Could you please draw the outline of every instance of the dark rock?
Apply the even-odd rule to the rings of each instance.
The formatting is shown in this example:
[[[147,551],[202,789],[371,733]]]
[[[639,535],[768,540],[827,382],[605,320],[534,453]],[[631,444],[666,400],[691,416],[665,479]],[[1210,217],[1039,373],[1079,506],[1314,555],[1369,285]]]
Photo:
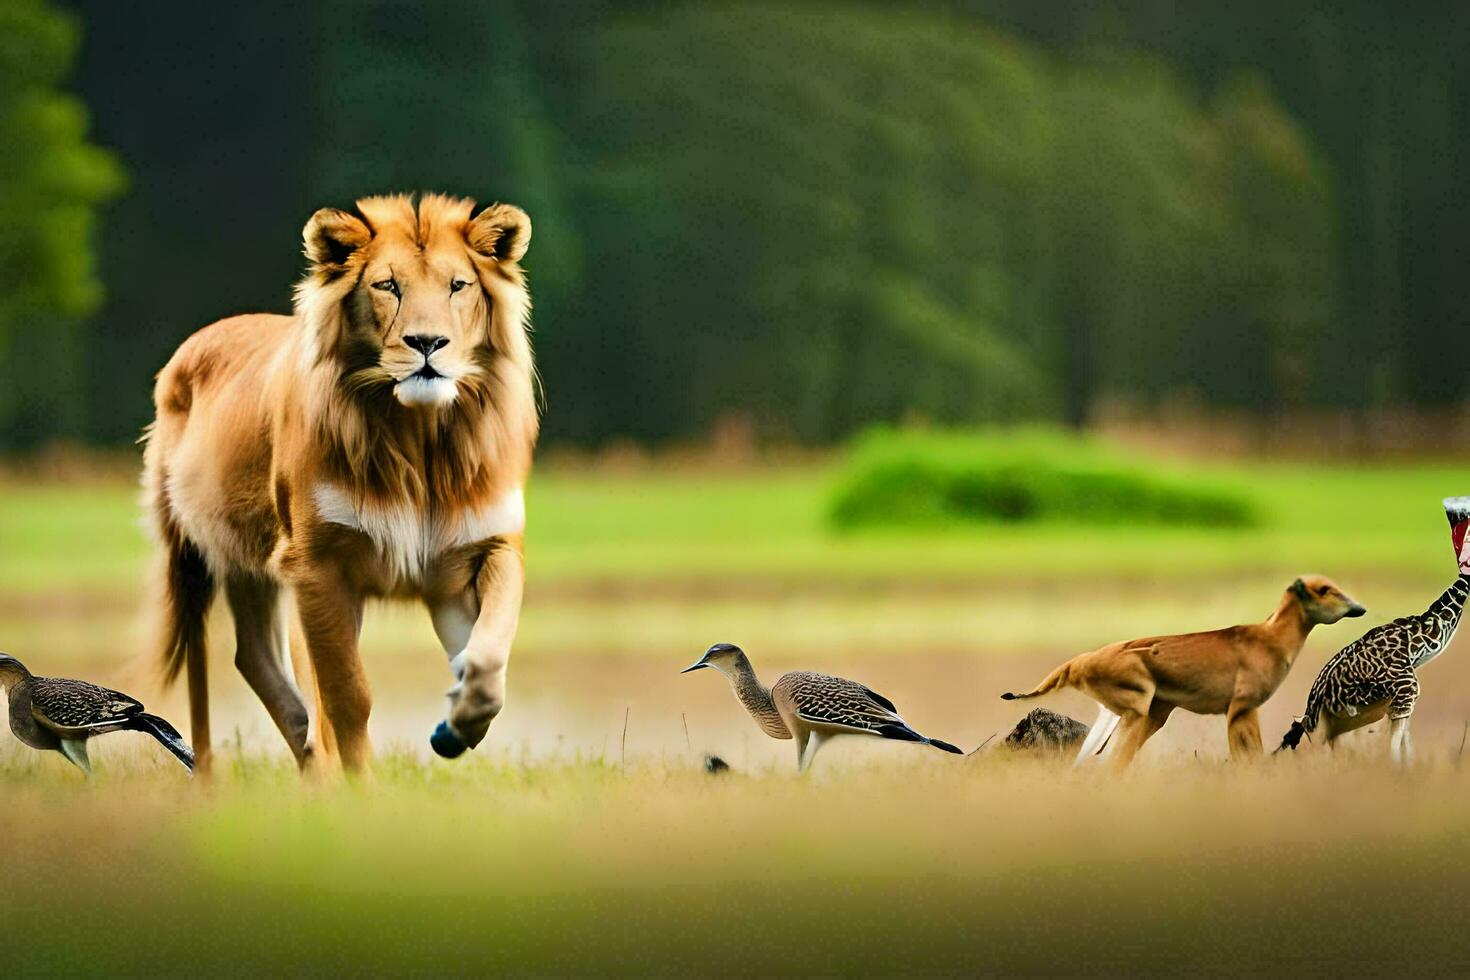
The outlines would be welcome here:
[[[706,772],[713,775],[718,775],[726,772],[730,770],[730,766],[721,758],[715,755],[707,754],[704,758],[704,767]]]
[[[1005,739],[1005,744],[1012,749],[1037,752],[1060,752],[1077,746],[1085,737],[1090,729],[1086,724],[1044,708],[1036,708],[1021,719]]]

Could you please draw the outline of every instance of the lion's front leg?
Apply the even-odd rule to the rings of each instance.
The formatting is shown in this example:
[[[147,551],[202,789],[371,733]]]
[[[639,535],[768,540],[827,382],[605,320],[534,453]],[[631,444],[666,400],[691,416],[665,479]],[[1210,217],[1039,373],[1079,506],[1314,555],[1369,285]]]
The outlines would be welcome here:
[[[444,615],[443,608],[435,611],[435,625],[451,656],[451,665],[460,681],[451,692],[448,716],[431,736],[431,745],[439,755],[452,759],[482,742],[490,724],[504,706],[506,670],[518,624],[524,581],[521,541],[517,538],[501,540],[487,556],[473,587],[480,605],[462,652],[452,655],[455,632],[452,628],[453,614]]]
[[[371,760],[372,751],[367,730],[372,701],[371,692],[359,658],[358,643],[362,620],[363,599],[333,567],[303,568],[294,583],[299,619],[316,684],[321,720],[330,730],[343,766],[354,773],[364,770]]]

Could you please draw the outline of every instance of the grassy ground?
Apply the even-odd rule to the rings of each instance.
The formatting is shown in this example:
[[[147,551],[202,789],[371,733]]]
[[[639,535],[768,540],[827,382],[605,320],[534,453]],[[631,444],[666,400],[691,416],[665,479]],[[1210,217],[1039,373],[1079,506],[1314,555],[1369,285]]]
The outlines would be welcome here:
[[[152,766],[118,767],[87,788],[52,770],[11,772],[5,808],[8,968],[24,972],[204,975],[522,973],[561,975],[953,975],[962,973],[1451,974],[1470,968],[1462,927],[1470,781],[1444,765],[1407,776],[1309,757],[1245,771],[1179,760],[1112,783],[1042,763],[992,756],[967,760],[935,755],[802,781],[788,775],[709,777],[683,766],[510,765],[423,766],[419,759],[386,758],[374,785],[312,792],[279,766],[244,764],[208,793]]]
[[[1422,609],[1453,573],[1439,497],[1470,490],[1470,465],[1362,470],[1259,465],[1213,473],[1257,495],[1268,521],[1250,532],[1039,527],[917,534],[834,535],[822,522],[831,471],[813,466],[740,472],[542,470],[531,491],[530,582],[507,708],[483,750],[453,765],[425,758],[423,737],[439,715],[448,675],[421,613],[396,607],[370,613],[363,646],[378,698],[372,727],[383,758],[369,785],[301,786],[258,707],[230,669],[227,620],[216,623],[216,724],[232,763],[212,788],[190,784],[139,735],[110,736],[93,750],[100,777],[86,786],[56,757],[37,757],[0,737],[0,885],[7,897],[7,968],[26,972],[205,973],[313,972],[778,973],[1466,971],[1470,955],[1457,921],[1465,896],[1467,784],[1459,748],[1470,697],[1470,658],[1455,649],[1430,669],[1416,731],[1424,765],[1405,775],[1385,770],[1380,731],[1355,736],[1334,758],[1314,751],[1244,769],[1224,763],[1219,719],[1177,718],[1122,782],[988,751],[966,760],[909,746],[838,741],[823,751],[814,778],[795,779],[791,746],[762,738],[712,674],[677,675],[713,639],[742,641],[765,676],[806,664],[856,676],[892,697],[916,727],[972,748],[1020,713],[996,698],[1076,651],[1125,636],[1263,618],[1296,573],[1322,570],[1370,606],[1370,618],[1320,631],[1263,719],[1268,741],[1287,724],[1321,660],[1373,622]],[[126,480],[40,481],[12,477],[0,482],[0,646],[42,670],[118,683],[181,718],[180,696],[154,691],[136,621],[147,549]],[[737,772],[712,780],[697,764],[705,750],[724,755]],[[1087,702],[1063,697],[1051,706],[1082,717]]]
[[[1256,497],[1267,521],[1252,531],[1081,527],[1062,523],[921,533],[834,533],[822,518],[833,473],[824,466],[734,472],[542,470],[531,489],[528,596],[518,652],[529,657],[578,655],[595,648],[600,656],[681,658],[718,636],[779,656],[1055,653],[1080,650],[1123,636],[1263,617],[1294,576],[1311,570],[1331,575],[1385,619],[1423,602],[1453,568],[1439,498],[1470,487],[1470,466],[1399,467],[1380,470],[1254,465],[1212,470],[1211,479],[1240,484]],[[132,485],[123,479],[77,483],[9,481],[0,486],[0,644],[94,664],[117,664],[141,644],[136,621],[148,553]],[[433,646],[422,616],[386,615],[366,639],[370,650]]]
[[[918,579],[925,585],[1030,576],[1050,579],[1069,576],[1154,577],[1169,573],[1240,574],[1317,567],[1435,578],[1446,557],[1425,544],[1445,537],[1439,498],[1470,489],[1470,465],[1402,466],[1375,469],[1238,463],[1206,469],[1215,482],[1245,486],[1266,516],[1262,528],[1248,531],[1121,527],[1089,529],[1061,521],[1040,526],[951,529],[947,531],[833,534],[823,519],[833,475],[827,466],[729,472],[563,470],[538,473],[530,495],[532,586],[548,590],[572,587],[622,589],[750,579],[772,592],[792,581],[811,584]],[[144,551],[134,487],[120,479],[62,484],[11,479],[0,485],[0,588],[9,593],[58,588],[132,592]]]

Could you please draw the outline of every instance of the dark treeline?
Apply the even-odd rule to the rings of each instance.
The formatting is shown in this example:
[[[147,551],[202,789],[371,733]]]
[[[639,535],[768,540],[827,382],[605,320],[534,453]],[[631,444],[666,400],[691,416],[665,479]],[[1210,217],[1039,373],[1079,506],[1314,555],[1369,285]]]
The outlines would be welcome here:
[[[959,422],[1041,418],[1080,424],[1103,399],[1144,407],[1172,398],[1262,410],[1462,405],[1470,394],[1467,333],[1470,137],[1470,17],[1446,4],[1434,18],[1395,5],[994,0],[955,3],[791,5],[553,2],[452,5],[360,0],[294,5],[181,5],[79,0],[71,9],[84,36],[68,83],[65,38],[37,90],[69,87],[92,112],[91,142],[113,151],[128,188],[102,211],[97,260],[102,306],[86,301],[86,249],[79,247],[71,302],[0,308],[7,374],[31,379],[24,398],[0,400],[0,438],[15,446],[63,436],[110,443],[131,439],[147,417],[151,375],[188,331],[229,312],[284,308],[301,265],[297,234],[312,209],[380,191],[436,189],[522,204],[536,223],[529,258],[550,440],[697,438],[724,414],[745,415],[771,437],[827,442],[873,421],[916,417]],[[81,215],[123,186],[100,180],[76,193]],[[7,76],[28,64],[28,45],[13,38],[0,51]],[[6,290],[21,282],[8,237],[0,240]],[[38,334],[72,338],[33,362]]]

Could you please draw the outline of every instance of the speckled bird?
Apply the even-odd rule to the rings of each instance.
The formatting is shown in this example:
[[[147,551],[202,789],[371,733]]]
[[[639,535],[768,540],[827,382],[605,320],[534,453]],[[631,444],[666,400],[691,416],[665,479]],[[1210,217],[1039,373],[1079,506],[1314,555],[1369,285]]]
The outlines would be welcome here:
[[[769,689],[760,683],[743,649],[730,643],[718,643],[710,647],[701,659],[680,673],[706,668],[716,669],[729,679],[737,698],[767,735],[780,740],[796,739],[799,773],[809,767],[820,746],[835,735],[866,735],[930,745],[947,752],[963,755],[962,750],[947,742],[921,735],[899,716],[893,703],[860,683],[828,675],[804,671],[786,673]]]
[[[0,653],[0,686],[8,689],[10,731],[25,745],[41,751],[58,751],[89,776],[92,771],[85,744],[93,737],[117,731],[138,731],[152,736],[192,772],[195,758],[190,747],[166,720],[146,712],[142,703],[125,694],[83,681],[35,676],[16,658]]]

